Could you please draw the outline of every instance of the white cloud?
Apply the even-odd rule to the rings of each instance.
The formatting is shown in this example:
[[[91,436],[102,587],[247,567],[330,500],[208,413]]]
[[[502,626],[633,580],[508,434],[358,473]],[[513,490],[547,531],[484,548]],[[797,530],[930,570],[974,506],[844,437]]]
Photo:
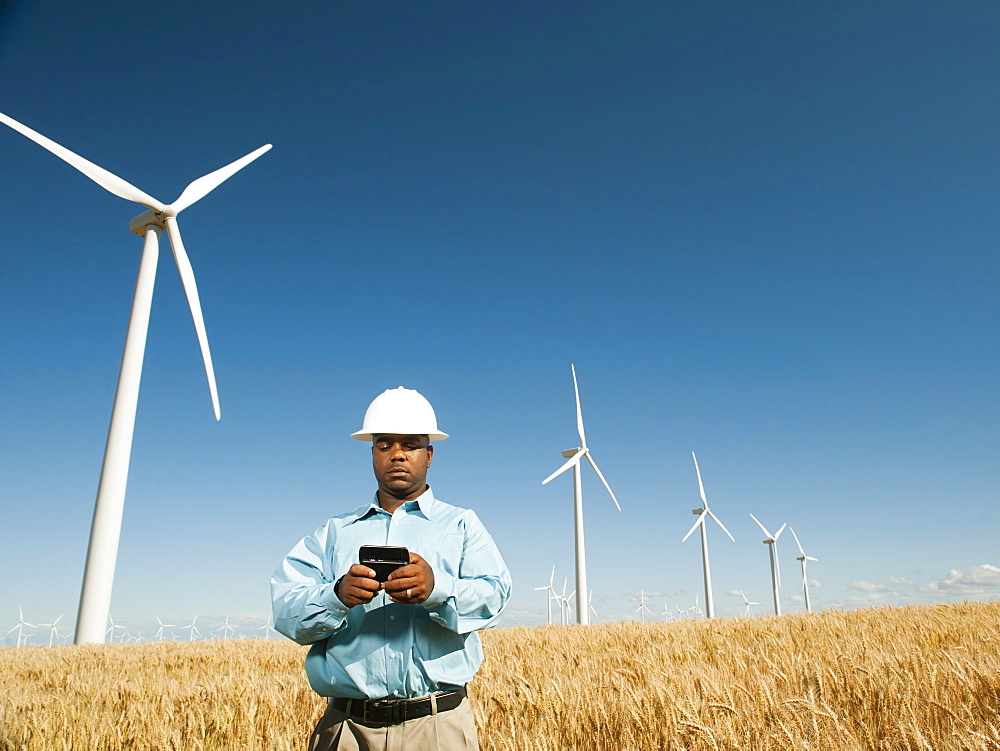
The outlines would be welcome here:
[[[899,586],[907,586],[913,584],[913,580],[907,577],[888,577],[889,583]]]
[[[886,585],[873,582],[858,581],[847,584],[848,587],[864,592],[875,593],[887,592],[888,588]]]
[[[979,594],[988,589],[1000,589],[1000,568],[987,564],[972,567],[967,573],[957,569],[950,569],[946,576],[937,581],[933,581],[928,584],[928,589],[934,592],[968,594]]]
[[[821,582],[818,580],[810,580],[809,582],[809,586],[812,587],[818,588],[823,586]]]

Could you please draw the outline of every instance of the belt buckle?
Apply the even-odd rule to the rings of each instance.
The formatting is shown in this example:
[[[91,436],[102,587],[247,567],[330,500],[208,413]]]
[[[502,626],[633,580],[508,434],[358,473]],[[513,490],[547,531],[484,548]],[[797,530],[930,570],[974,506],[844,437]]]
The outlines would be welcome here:
[[[363,704],[363,721],[367,724],[375,724],[392,725],[402,723],[405,719],[404,701],[396,700],[369,700]],[[374,710],[373,715],[369,716],[369,710]]]

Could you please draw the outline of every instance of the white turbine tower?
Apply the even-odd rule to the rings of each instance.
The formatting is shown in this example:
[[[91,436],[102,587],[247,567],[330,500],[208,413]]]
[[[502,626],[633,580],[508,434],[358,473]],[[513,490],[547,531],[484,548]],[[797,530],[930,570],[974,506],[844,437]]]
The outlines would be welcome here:
[[[780,579],[780,568],[777,555],[777,541],[787,524],[782,524],[777,533],[773,535],[761,524],[757,518],[750,514],[751,517],[757,524],[767,537],[762,542],[769,546],[769,551],[775,615],[780,616],[781,612],[779,592],[781,582]]]
[[[692,455],[696,469],[700,493],[704,506],[691,512],[699,516],[696,522],[682,540],[682,544],[700,525],[701,535],[704,581],[704,588],[706,596],[707,618],[714,618],[714,604],[711,581],[711,576],[708,550],[706,517],[712,518],[735,543],[735,540],[719,519],[710,510],[695,454],[692,450]]]
[[[553,587],[554,571],[555,566],[553,565],[550,577],[550,581],[548,585],[541,587],[534,588],[535,591],[547,590],[547,624],[552,626],[551,604],[552,600],[556,595]]]
[[[135,418],[161,231],[166,230],[186,295],[199,342],[216,419],[221,416],[213,365],[194,274],[182,241],[176,218],[180,212],[202,198],[227,179],[271,148],[269,143],[232,163],[191,182],[174,203],[166,205],[120,178],[59,145],[0,112],[0,121],[54,154],[116,196],[141,204],[149,209],[130,221],[130,231],[145,237],[95,506],[75,637],[75,644],[104,642],[119,542]]]
[[[809,595],[807,575],[807,561],[818,561],[817,558],[806,555],[793,529],[789,526],[789,530],[792,534],[801,555],[797,559],[801,564],[803,593],[807,612],[811,612],[811,604]]]
[[[558,470],[542,481],[543,485],[572,467],[574,480],[575,551],[576,555],[576,592],[588,592],[584,533],[581,472],[580,462],[584,457],[589,462],[606,488],[619,511],[621,508],[612,490],[591,455],[586,442],[579,392],[575,370],[575,366],[571,364],[576,400],[577,425],[580,441],[580,447],[565,450],[561,454],[568,459]],[[590,625],[589,610],[577,607],[577,624]]]

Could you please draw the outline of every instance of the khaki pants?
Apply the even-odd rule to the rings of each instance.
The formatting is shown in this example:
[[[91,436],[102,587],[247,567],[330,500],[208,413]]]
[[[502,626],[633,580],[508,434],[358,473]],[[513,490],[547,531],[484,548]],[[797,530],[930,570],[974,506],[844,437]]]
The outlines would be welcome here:
[[[309,751],[478,751],[479,747],[474,717],[469,700],[465,698],[457,708],[386,727],[368,727],[348,717],[331,705],[318,723],[310,739]]]

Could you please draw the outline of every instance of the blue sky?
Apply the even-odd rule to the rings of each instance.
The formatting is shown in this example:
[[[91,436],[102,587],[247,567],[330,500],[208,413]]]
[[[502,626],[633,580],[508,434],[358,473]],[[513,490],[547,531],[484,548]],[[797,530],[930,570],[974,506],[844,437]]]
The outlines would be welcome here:
[[[1000,526],[997,177],[1000,162],[996,4],[828,3],[310,3],[290,10],[256,2],[86,4],[0,2],[0,110],[168,203],[192,180],[268,142],[274,149],[181,215],[180,224],[199,285],[219,386],[223,420],[214,421],[194,332],[170,253],[160,254],[112,608],[115,619],[145,629],[154,618],[219,625],[225,613],[258,624],[268,611],[267,579],[285,551],[329,516],[365,502],[374,488],[367,448],[349,438],[374,395],[401,384],[426,394],[451,438],[439,446],[430,478],[438,497],[479,512],[507,559],[516,589],[504,623],[540,623],[550,567],[573,588],[571,477],[540,485],[576,439],[570,362],[577,367],[589,444],[624,508],[619,514],[591,472],[584,475],[589,575],[600,620],[632,618],[640,590],[655,593],[651,608],[690,607],[702,586],[698,541],[680,542],[700,502],[690,451],[696,451],[711,504],[737,541],[710,530],[716,609],[721,616],[743,611],[740,589],[769,608],[768,554],[749,512],[773,529],[789,522],[810,554],[815,609],[992,598],[1000,591],[996,530]],[[0,625],[75,617],[95,493],[141,245],[126,225],[142,208],[116,198],[15,132],[3,127],[0,140]],[[802,610],[794,543],[780,538],[784,611]]]

